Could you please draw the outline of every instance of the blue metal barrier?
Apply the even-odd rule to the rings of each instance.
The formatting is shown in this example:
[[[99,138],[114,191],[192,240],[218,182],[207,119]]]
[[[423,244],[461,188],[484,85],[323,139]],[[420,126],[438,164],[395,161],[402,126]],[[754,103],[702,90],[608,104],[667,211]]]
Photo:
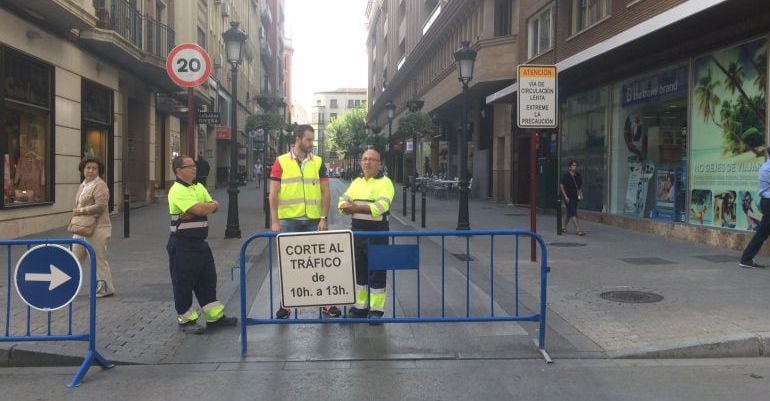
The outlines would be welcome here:
[[[112,368],[114,365],[100,354],[96,349],[96,288],[97,284],[95,251],[90,244],[84,240],[78,239],[32,239],[28,240],[0,240],[0,247],[6,247],[7,274],[4,321],[5,326],[0,334],[0,342],[67,341],[88,341],[88,351],[80,367],[68,387],[78,387],[91,366],[95,361],[105,368]],[[52,329],[53,321],[53,311],[42,312],[25,305],[22,307],[26,309],[26,325],[20,332],[12,329],[12,313],[14,297],[11,288],[17,284],[13,282],[14,257],[13,248],[22,248],[26,251],[37,245],[62,245],[67,246],[71,249],[75,244],[84,246],[89,255],[90,264],[88,272],[90,278],[89,295],[89,313],[88,330],[83,333],[73,333],[73,301],[66,305],[67,333],[54,333]],[[34,327],[33,318],[41,315],[46,316],[46,328]]]
[[[295,324],[400,323],[465,322],[509,321],[530,321],[539,323],[539,331],[536,343],[541,354],[547,362],[552,362],[545,349],[548,259],[546,244],[538,234],[523,230],[470,230],[466,231],[355,231],[353,235],[369,237],[385,236],[390,238],[389,245],[368,245],[369,270],[390,270],[392,293],[392,317],[374,318],[350,318],[336,319],[322,318],[320,308],[317,318],[299,318],[296,310],[291,319],[275,319],[274,314],[273,255],[275,251],[276,232],[255,233],[245,240],[240,251],[241,352],[244,357],[247,353],[247,326],[267,324]],[[247,316],[246,263],[246,251],[251,241],[267,238],[269,299],[269,318],[251,318]],[[419,243],[422,237],[440,237],[441,261],[441,312],[435,316],[424,316],[421,312]],[[524,315],[520,315],[519,302],[519,240],[520,236],[533,238],[539,243],[541,256],[539,278],[540,278],[539,311]],[[465,316],[448,316],[446,309],[446,240],[448,238],[465,238],[465,275],[466,303]],[[513,296],[515,305],[513,314],[503,315],[495,314],[495,293],[494,289],[495,257],[495,237],[514,237],[515,245],[512,250],[513,254],[514,285]],[[489,259],[489,294],[490,302],[488,315],[471,316],[471,248],[470,241],[472,237],[488,237],[490,242]],[[396,316],[396,273],[403,270],[416,270],[416,317]],[[416,243],[406,244],[402,243],[396,244],[396,238],[414,238]]]

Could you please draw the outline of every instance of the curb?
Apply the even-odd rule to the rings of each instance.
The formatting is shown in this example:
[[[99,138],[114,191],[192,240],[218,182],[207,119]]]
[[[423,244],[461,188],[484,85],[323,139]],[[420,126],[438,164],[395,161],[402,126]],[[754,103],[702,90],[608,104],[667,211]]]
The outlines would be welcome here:
[[[699,358],[723,358],[746,357],[770,357],[770,332],[755,333],[745,336],[736,336],[720,338],[715,338],[707,342],[699,341],[687,341],[667,347],[663,346],[651,347],[608,353],[611,358],[618,359],[676,359]]]

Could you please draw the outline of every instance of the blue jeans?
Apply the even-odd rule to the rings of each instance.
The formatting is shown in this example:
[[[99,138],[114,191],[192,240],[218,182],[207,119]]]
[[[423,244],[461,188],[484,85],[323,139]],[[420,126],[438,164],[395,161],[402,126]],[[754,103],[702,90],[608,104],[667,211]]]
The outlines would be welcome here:
[[[320,223],[320,219],[310,219],[306,220],[296,219],[281,219],[280,222],[281,232],[312,232],[317,231],[318,224]]]

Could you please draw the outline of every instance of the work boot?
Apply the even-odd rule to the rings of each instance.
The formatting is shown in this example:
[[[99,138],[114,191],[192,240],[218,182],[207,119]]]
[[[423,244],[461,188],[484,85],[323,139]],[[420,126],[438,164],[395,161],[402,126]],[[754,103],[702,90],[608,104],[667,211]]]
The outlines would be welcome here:
[[[382,325],[382,323],[377,321],[376,320],[380,319],[384,316],[384,312],[382,311],[371,311],[369,318],[375,320],[374,321],[369,323],[369,324],[373,326],[377,326]]]
[[[347,313],[347,317],[352,318],[367,318],[369,313],[368,309],[361,309],[354,307],[350,307]]]
[[[275,315],[276,319],[287,319],[289,318],[291,314],[291,310],[290,310],[286,308],[279,308],[276,313]]]
[[[184,333],[197,335],[205,333],[205,327],[201,326],[195,321],[189,321],[187,322],[179,324],[179,327]]]
[[[322,308],[322,314],[327,317],[333,318],[337,318],[341,316],[342,312],[341,313],[340,309],[335,306],[328,306]]]
[[[224,314],[221,318],[215,321],[211,322],[207,322],[207,327],[228,327],[235,326],[238,322],[238,318],[234,317],[229,317],[225,315]]]

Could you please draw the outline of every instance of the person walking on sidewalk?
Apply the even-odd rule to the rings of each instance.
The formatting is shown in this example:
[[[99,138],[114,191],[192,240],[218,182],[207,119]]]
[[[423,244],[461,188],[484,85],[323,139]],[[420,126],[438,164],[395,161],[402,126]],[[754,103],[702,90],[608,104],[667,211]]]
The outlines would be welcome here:
[[[208,215],[217,212],[220,203],[212,199],[206,188],[201,183],[194,183],[196,176],[196,166],[192,158],[182,154],[172,159],[172,167],[177,179],[168,192],[169,211],[171,216],[170,229],[171,233],[167,245],[175,306],[178,324],[184,332],[192,334],[202,334],[207,327],[236,326],[238,319],[224,315],[225,306],[216,297],[217,276],[213,254],[206,240],[208,233]],[[206,321],[206,328],[197,323],[199,315],[193,304],[193,292],[197,299]]]
[[[260,188],[263,176],[263,167],[261,163],[258,162],[254,165],[253,169],[256,183],[256,188]]]
[[[568,171],[563,176],[560,183],[560,190],[566,206],[567,212],[562,231],[567,234],[568,224],[571,219],[574,223],[577,235],[582,236],[586,234],[580,228],[577,215],[578,203],[582,196],[582,187],[583,183],[580,175],[577,171],[577,162],[571,159],[568,163]]]
[[[760,209],[762,217],[754,235],[744,250],[738,265],[743,268],[763,268],[766,266],[758,264],[754,261],[754,257],[758,254],[762,246],[770,234],[770,158],[761,165],[758,175],[758,193],[760,197]],[[770,157],[770,150],[767,150],[767,156]]]
[[[93,231],[89,236],[85,233],[75,233],[73,237],[86,240],[94,249],[97,262],[97,284],[95,297],[99,298],[113,296],[115,292],[110,268],[107,258],[107,245],[111,237],[112,228],[108,208],[110,194],[107,184],[100,178],[100,174],[104,174],[105,166],[97,157],[87,156],[80,161],[79,168],[84,177],[75,197],[76,206],[73,210],[73,216],[91,216]],[[79,245],[73,245],[73,252],[80,261],[84,264],[88,256],[87,250]]]
[[[198,154],[198,158],[195,162],[196,168],[196,181],[202,184],[205,188],[207,185],[207,178],[209,174],[210,170],[210,166],[208,162],[204,158],[202,152]]]
[[[341,213],[352,216],[352,231],[389,231],[388,215],[395,193],[392,181],[382,172],[380,152],[370,148],[363,153],[360,164],[363,172],[363,176],[355,179],[340,199],[338,206]],[[386,282],[387,276],[385,271],[368,271],[368,254],[367,249],[369,244],[388,245],[388,236],[378,236],[366,237],[358,236],[354,241],[356,274],[355,305],[348,310],[348,316],[356,318],[364,318],[368,316],[375,318],[381,318],[384,314],[386,294]]]
[[[299,125],[293,133],[294,145],[289,152],[278,157],[272,167],[270,177],[269,200],[271,219],[271,230],[275,232],[293,232],[324,231],[328,230],[328,213],[330,205],[330,194],[327,168],[320,157],[312,154],[314,131],[310,125]],[[341,317],[341,311],[334,306],[323,307],[323,314],[329,317]],[[275,314],[277,319],[287,319],[292,312],[281,305]]]

